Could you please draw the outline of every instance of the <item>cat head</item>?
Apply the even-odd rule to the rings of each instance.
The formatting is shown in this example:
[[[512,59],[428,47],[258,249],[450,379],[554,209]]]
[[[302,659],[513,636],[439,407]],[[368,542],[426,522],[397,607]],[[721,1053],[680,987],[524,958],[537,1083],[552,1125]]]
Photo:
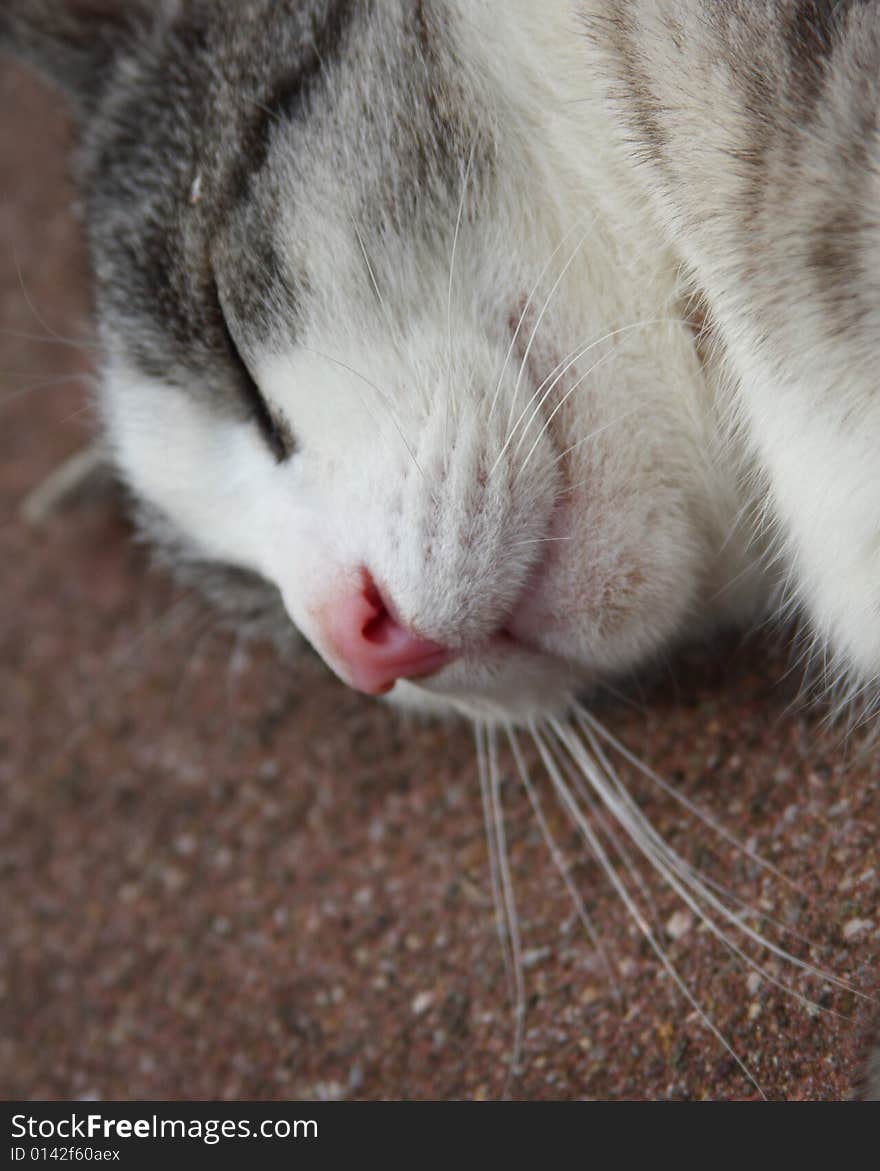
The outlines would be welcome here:
[[[535,17],[526,1],[505,6],[500,21],[490,5],[257,0],[222,6],[205,0],[119,5],[14,0],[0,20],[0,41],[45,69],[71,93],[83,129],[79,165],[104,354],[99,401],[110,445],[153,533],[183,568],[223,565],[257,583],[267,612],[294,623],[344,681],[407,703],[519,719],[565,706],[578,690],[640,665],[707,616],[738,502],[718,446],[714,405],[683,309],[678,273],[625,191],[595,115],[573,111],[580,91],[562,2]]]

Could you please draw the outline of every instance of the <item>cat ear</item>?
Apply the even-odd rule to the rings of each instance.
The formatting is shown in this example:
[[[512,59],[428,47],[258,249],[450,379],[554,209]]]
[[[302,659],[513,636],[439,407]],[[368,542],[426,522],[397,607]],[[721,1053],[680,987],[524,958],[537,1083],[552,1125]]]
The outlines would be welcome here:
[[[87,117],[95,108],[119,54],[145,36],[160,10],[167,9],[168,5],[144,0],[0,0],[0,53],[8,53],[33,66],[67,93],[81,117]]]

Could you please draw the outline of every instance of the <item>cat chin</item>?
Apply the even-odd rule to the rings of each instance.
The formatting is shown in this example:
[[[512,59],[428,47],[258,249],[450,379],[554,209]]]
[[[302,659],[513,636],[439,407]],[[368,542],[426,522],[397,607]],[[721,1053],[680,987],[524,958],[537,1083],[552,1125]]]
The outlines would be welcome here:
[[[400,680],[386,698],[395,706],[433,716],[454,714],[493,724],[522,724],[564,713],[572,704],[577,696],[589,689],[593,681],[586,672],[558,658],[512,643],[506,647],[485,648],[481,653],[464,657],[428,679],[414,681]]]

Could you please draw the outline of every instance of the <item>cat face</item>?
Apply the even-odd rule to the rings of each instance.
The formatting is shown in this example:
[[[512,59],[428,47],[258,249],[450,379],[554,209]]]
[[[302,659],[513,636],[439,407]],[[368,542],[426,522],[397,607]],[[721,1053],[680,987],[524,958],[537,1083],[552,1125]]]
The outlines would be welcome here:
[[[642,226],[606,199],[600,127],[570,126],[567,103],[542,63],[565,46],[513,5],[509,28],[489,29],[473,8],[448,6],[442,22],[428,5],[291,5],[255,0],[229,13],[212,4],[171,5],[150,32],[129,33],[114,76],[85,120],[83,176],[103,344],[102,411],[118,466],[142,503],[151,531],[184,563],[226,565],[262,583],[267,611],[296,626],[345,682],[409,704],[519,719],[565,706],[578,690],[639,665],[714,612],[709,600],[737,555],[730,535],[739,502],[719,446],[715,406],[683,309],[675,265],[642,241]]]

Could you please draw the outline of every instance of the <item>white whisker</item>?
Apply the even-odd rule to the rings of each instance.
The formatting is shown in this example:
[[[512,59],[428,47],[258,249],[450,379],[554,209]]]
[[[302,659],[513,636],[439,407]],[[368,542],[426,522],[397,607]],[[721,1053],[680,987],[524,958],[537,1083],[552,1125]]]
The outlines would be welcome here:
[[[792,880],[771,863],[753,851],[720,823],[648,766],[616,738],[583,706],[578,705],[575,710],[577,718],[584,728],[605,741],[608,745],[644,776],[730,845],[762,869],[785,883],[794,890],[801,890]]]
[[[599,427],[595,428],[585,436],[570,445],[557,455],[552,462],[554,466],[564,460],[574,451],[592,441],[611,428],[616,426],[636,413],[639,408],[632,408]],[[539,434],[535,444],[523,464],[517,472],[517,478],[523,471],[530,458],[535,446],[546,429],[546,425]]]
[[[660,914],[649,886],[643,877],[635,859],[623,840],[614,827],[613,821],[606,817],[594,794],[585,782],[584,775],[572,758],[568,756],[557,760],[557,764],[565,771],[574,788],[574,792],[584,802],[591,817],[597,822],[630,874],[638,892],[649,907],[655,928],[660,926]],[[621,827],[629,834],[627,826]]]
[[[424,480],[425,474],[411,445],[394,414],[389,401],[390,397],[375,383],[349,364],[314,347],[302,344],[301,349],[314,354],[346,370],[375,391],[378,395],[388,417],[416,468]],[[361,401],[367,411],[375,418],[367,405],[361,396]]]
[[[365,243],[361,232],[353,217],[352,224],[364,262],[366,266],[372,288],[378,302],[387,321],[390,321],[390,319],[385,302],[380,291],[374,271],[368,255]]]
[[[494,727],[488,731],[489,753],[489,792],[498,853],[499,873],[511,948],[512,971],[514,986],[515,1033],[508,1078],[508,1090],[511,1078],[518,1075],[522,1061],[526,1004],[526,998],[520,927],[509,863],[509,859],[500,789],[500,772],[497,754],[497,734]]]
[[[487,730],[483,722],[475,722],[474,729],[476,752],[490,874],[490,881],[496,925],[508,987],[508,993],[512,1004],[517,1005],[517,993],[511,942],[506,913],[506,908],[502,892],[495,822],[493,812],[488,754],[486,745]]]
[[[552,859],[572,901],[577,915],[606,972],[612,994],[617,1000],[620,996],[615,970],[581,896],[571,877],[569,865],[557,842],[547,821],[540,798],[529,774],[515,731],[511,725],[507,725],[506,732],[522,783],[527,795],[540,830]]]
[[[91,361],[93,354],[100,353],[100,346],[94,341],[71,339],[54,334],[33,334],[28,332],[2,329],[0,333],[0,337],[49,345],[55,345],[74,349],[88,355]]]
[[[739,947],[734,941],[703,908],[704,903],[756,945],[791,965],[824,981],[831,982],[857,995],[857,990],[830,974],[781,947],[753,928],[731,909],[704,883],[700,874],[661,837],[624,788],[605,757],[597,753],[603,772],[599,771],[596,759],[588,755],[586,748],[575,736],[574,730],[553,719],[550,724],[558,738],[582,769],[599,797],[665,881],[703,922],[709,931],[748,966],[810,1008],[822,1008],[785,983],[778,980]]]
[[[555,760],[538,728],[532,722],[530,729],[560,801],[581,833],[640,932],[679,991],[691,1006],[705,1026],[728,1053],[761,1096],[767,1098],[754,1075],[693,994],[675,967],[609,858],[595,832],[572,795],[564,780]]]
[[[574,382],[544,421],[533,443],[521,465],[517,468],[516,481],[521,476],[538,446],[542,437],[549,429],[553,419],[578,388],[602,365],[614,355],[614,347],[592,364],[589,369]],[[636,408],[597,429],[587,438],[591,439],[620,420],[633,414]],[[527,435],[527,429],[535,417],[534,414],[523,431],[514,453],[515,457]]]
[[[0,398],[0,408],[15,401],[41,391],[79,382],[87,384],[94,382],[94,377],[88,373],[82,372],[62,375],[26,385],[4,394]]]
[[[65,337],[52,328],[43,316],[37,309],[27,289],[23,273],[16,250],[13,245],[13,262],[17,275],[22,295],[28,309],[40,327],[44,329],[47,337],[34,339],[73,347],[84,350],[89,343],[83,343]],[[95,338],[91,340],[89,348],[98,349]]]
[[[530,408],[533,407],[531,415],[522,430],[522,435],[516,449],[519,450],[532,423],[541,410],[546,400],[561,379],[573,365],[593,349],[607,341],[634,329],[678,321],[678,318],[654,318],[631,323],[608,332],[603,335],[577,347],[565,358],[557,364],[547,377],[536,387],[517,419],[510,428],[504,443],[490,471],[490,475],[494,472],[513,440]],[[597,365],[614,353],[613,348]],[[591,373],[596,367],[594,366],[587,374]]]
[[[527,539],[511,543],[506,547],[510,549],[540,544],[545,544],[571,541],[575,538],[571,536],[563,536],[561,537],[547,537]]]
[[[20,514],[28,524],[38,527],[45,524],[59,506],[73,495],[106,465],[106,453],[96,441],[66,459],[25,496],[20,506]]]
[[[527,314],[532,304],[535,295],[558,252],[581,221],[579,219],[568,229],[554,249],[545,263],[527,297],[511,339],[501,367],[492,398],[488,419],[492,419],[499,396],[504,376]],[[583,241],[579,241],[579,248]]]
[[[546,418],[525,459],[518,470],[517,476],[521,475],[538,445],[542,436],[549,428],[554,418],[574,393],[599,367],[616,354],[618,342],[601,357],[582,375],[568,389]],[[550,394],[566,371],[562,371],[545,391],[534,411],[523,429],[513,457],[515,457],[525,441],[528,431]],[[657,319],[653,321],[641,322],[614,331],[593,345],[597,345],[630,329],[657,323]],[[593,432],[587,439],[592,439],[610,426],[635,413],[636,408],[628,412]]]
[[[465,169],[453,236],[450,259],[447,294],[447,354],[449,386],[447,400],[447,421],[449,402],[451,398],[454,411],[455,403],[454,382],[452,377],[453,361],[452,322],[452,302],[456,259],[461,227],[477,142],[476,134],[472,141]]]
[[[512,417],[522,380],[534,342],[547,311],[556,292],[583,245],[589,232],[589,226],[582,235],[554,282],[546,298],[533,327],[520,363],[520,367],[511,397],[508,419],[508,429]]]

